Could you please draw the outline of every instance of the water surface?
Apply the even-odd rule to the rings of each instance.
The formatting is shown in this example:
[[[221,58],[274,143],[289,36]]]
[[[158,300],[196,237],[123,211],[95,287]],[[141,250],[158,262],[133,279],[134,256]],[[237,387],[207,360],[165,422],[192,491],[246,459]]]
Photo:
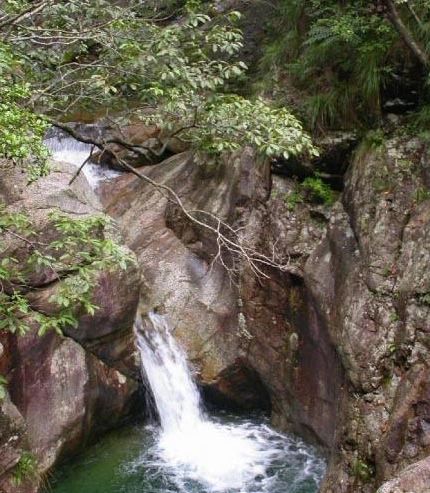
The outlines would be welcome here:
[[[51,493],[211,493],[216,490],[209,485],[195,479],[183,464],[168,463],[159,448],[160,430],[158,426],[138,424],[114,431],[73,461],[62,467],[51,482]],[[257,467],[255,477],[242,486],[218,490],[224,493],[316,493],[324,471],[324,463],[313,448],[306,445],[299,439],[282,435],[272,431],[263,417],[241,418],[228,415],[220,415],[212,418],[213,423],[222,426],[224,430],[235,429],[238,435],[264,442],[263,455],[267,461],[262,470]],[[203,457],[211,452],[211,445],[209,442],[200,452]],[[227,458],[230,451],[225,450]]]

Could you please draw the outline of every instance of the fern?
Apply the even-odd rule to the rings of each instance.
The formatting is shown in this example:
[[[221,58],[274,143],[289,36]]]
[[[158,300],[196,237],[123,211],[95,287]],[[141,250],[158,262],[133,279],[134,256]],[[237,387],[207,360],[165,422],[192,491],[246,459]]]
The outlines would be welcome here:
[[[267,74],[279,73],[280,81],[283,74],[289,74],[289,79],[305,95],[308,124],[309,128],[347,127],[360,122],[370,124],[379,121],[381,110],[381,93],[394,73],[403,62],[399,54],[398,35],[390,23],[381,15],[374,13],[368,2],[359,0],[353,6],[348,3],[335,0],[316,0],[300,1],[283,0],[273,22],[280,34],[272,39],[268,44],[261,63],[262,78],[267,78]]]

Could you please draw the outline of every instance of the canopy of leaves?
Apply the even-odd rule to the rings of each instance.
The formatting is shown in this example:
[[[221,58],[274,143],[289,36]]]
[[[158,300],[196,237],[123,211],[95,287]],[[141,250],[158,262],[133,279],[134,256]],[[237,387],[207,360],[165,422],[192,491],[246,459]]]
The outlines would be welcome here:
[[[236,12],[212,15],[209,7],[203,8],[198,2],[189,2],[168,22],[140,1],[120,2],[95,0],[47,1],[39,2],[5,1],[0,12],[0,31],[3,35],[2,51],[15,54],[5,61],[4,85],[23,89],[4,100],[16,121],[22,121],[26,136],[35,140],[34,145],[14,141],[10,133],[0,134],[0,153],[17,159],[30,154],[44,155],[35,146],[43,128],[43,120],[38,115],[31,120],[31,112],[53,118],[66,118],[75,110],[108,113],[112,118],[132,112],[133,116],[156,122],[179,138],[187,140],[196,148],[212,152],[218,152],[249,144],[265,155],[316,152],[296,119],[285,109],[275,110],[262,100],[250,101],[234,95],[234,85],[242,81],[247,67],[238,57],[242,44],[242,35],[236,24],[240,14]]]

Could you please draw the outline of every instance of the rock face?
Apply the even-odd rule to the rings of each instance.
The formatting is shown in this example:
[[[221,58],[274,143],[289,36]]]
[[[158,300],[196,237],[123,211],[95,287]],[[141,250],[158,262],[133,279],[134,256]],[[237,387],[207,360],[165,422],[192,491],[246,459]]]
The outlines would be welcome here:
[[[377,149],[360,148],[347,175],[342,202],[337,204],[331,216],[327,236],[312,254],[305,267],[306,283],[317,304],[319,315],[327,327],[345,370],[348,392],[341,411],[342,421],[336,426],[336,445],[322,492],[375,492],[375,486],[392,477],[409,464],[429,455],[430,435],[429,350],[430,308],[427,298],[430,286],[430,253],[429,249],[430,215],[426,174],[427,162],[423,146],[419,141],[394,139]]]
[[[22,416],[16,407],[11,401],[8,394],[0,401],[0,491],[8,493],[13,487],[12,479],[13,477],[13,472],[20,460],[22,455],[29,448],[26,431],[25,422]]]
[[[404,470],[394,479],[385,483],[378,489],[377,493],[407,493],[411,492],[418,493],[425,493],[429,491],[430,479],[430,458],[428,457],[410,466]]]
[[[140,307],[143,316],[150,310],[157,310],[168,315],[177,337],[184,345],[208,396],[224,405],[246,408],[272,408],[274,423],[280,428],[298,431],[326,447],[332,444],[338,404],[336,398],[342,379],[340,362],[330,342],[326,328],[319,322],[312,299],[307,293],[303,280],[303,267],[306,259],[324,233],[325,211],[317,207],[312,212],[304,205],[291,213],[282,197],[286,181],[276,177],[273,187],[279,197],[269,198],[270,180],[269,163],[257,163],[252,153],[247,150],[220,163],[200,163],[187,153],[175,156],[158,166],[142,169],[150,178],[173,188],[188,210],[204,210],[243,230],[244,239],[249,246],[270,255],[275,242],[282,257],[292,259],[286,273],[270,271],[270,278],[256,277],[241,258],[234,266],[235,272],[227,272],[219,262],[211,264],[217,253],[216,235],[190,223],[178,209],[150,185],[134,177],[125,177],[106,187],[103,193],[108,211],[122,227],[127,243],[137,254],[145,280]]]
[[[108,188],[104,190],[108,211],[120,224],[127,244],[137,255],[144,279],[140,308],[143,315],[150,310],[156,310],[169,316],[177,337],[185,343],[191,361],[196,365],[202,382],[212,384],[223,370],[234,364],[238,355],[237,316],[238,318],[237,297],[228,275],[220,265],[209,266],[209,253],[214,247],[212,240],[198,234],[173,205],[150,185],[134,177],[124,177],[113,184],[115,194]],[[173,187],[188,208],[207,210],[227,220],[234,220],[235,206],[242,196],[237,184],[241,168],[246,165],[247,156],[238,157],[234,163],[214,164],[211,170],[203,168],[187,152],[173,157],[156,167],[145,168],[144,172],[154,180]],[[247,165],[253,164],[252,158]]]
[[[32,334],[17,339],[14,353],[16,360],[15,366],[10,373],[10,388],[11,398],[21,412],[26,422],[30,449],[38,459],[39,471],[44,472],[51,468],[58,460],[82,448],[91,438],[115,425],[130,412],[137,383],[129,380],[115,369],[110,368],[70,338],[60,338],[52,332],[43,337]]]
[[[234,283],[223,268],[211,262],[218,250],[214,235],[190,223],[175,205],[145,182],[126,176],[104,191],[106,207],[122,226],[129,246],[136,252],[146,280],[139,305],[143,315],[152,308],[169,315],[177,336],[186,347],[207,394],[219,402],[245,407],[266,407],[269,399],[274,423],[281,429],[297,431],[325,447],[330,453],[328,472],[321,490],[325,493],[374,493],[377,487],[412,463],[424,459],[430,452],[429,336],[430,324],[430,255],[429,246],[430,223],[428,158],[420,141],[395,138],[378,148],[359,147],[346,175],[344,192],[333,208],[291,203],[288,198],[294,186],[292,179],[269,176],[267,163],[258,165],[249,150],[224,162],[201,164],[187,153],[175,156],[156,167],[141,170],[151,178],[173,188],[187,209],[213,213],[240,231],[249,246],[269,256],[275,249],[286,265],[284,270],[263,269],[271,277],[255,276],[245,261],[235,263]]]
[[[22,337],[0,332],[0,373],[8,379],[8,395],[6,400],[1,402],[1,448],[0,491],[11,492],[36,490],[41,476],[60,460],[78,451],[99,434],[123,421],[135,409],[137,398],[139,363],[133,339],[133,324],[139,296],[140,276],[136,266],[130,266],[125,272],[100,272],[97,284],[92,294],[93,302],[99,307],[94,316],[82,315],[78,317],[78,327],[66,329],[63,337],[50,332],[42,337],[37,336],[37,327]],[[31,217],[34,228],[46,242],[56,238],[49,214],[54,209],[76,217],[100,212],[101,206],[82,175],[70,188],[68,184],[75,171],[73,167],[57,163],[50,175],[27,187],[24,176],[12,169],[2,174],[0,197],[10,211],[24,211]],[[26,279],[29,289],[25,294],[34,309],[49,314],[57,309],[49,300],[59,287],[60,281],[47,269],[30,272]],[[25,477],[19,485],[10,479],[17,476],[22,460],[34,461],[34,476],[30,482],[33,486],[26,486]],[[24,263],[30,252],[17,238],[4,238],[9,248],[8,253]],[[118,233],[107,228],[102,234],[119,239]]]

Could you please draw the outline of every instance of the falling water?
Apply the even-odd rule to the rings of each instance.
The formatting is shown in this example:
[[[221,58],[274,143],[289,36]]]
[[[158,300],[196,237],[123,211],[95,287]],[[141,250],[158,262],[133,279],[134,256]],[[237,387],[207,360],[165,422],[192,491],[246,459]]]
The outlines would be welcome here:
[[[210,492],[266,493],[310,492],[316,490],[324,468],[323,462],[298,440],[286,437],[273,431],[266,425],[245,421],[227,424],[208,418],[202,410],[199,393],[191,375],[184,353],[173,337],[166,319],[161,315],[150,313],[149,318],[152,327],[151,331],[143,331],[141,319],[136,322],[136,331],[143,369],[152,390],[160,420],[161,427],[152,457],[145,456],[144,461],[150,460],[152,467],[163,469],[181,492],[201,491]],[[284,461],[290,461],[296,467],[298,461],[301,467],[291,475],[291,470],[286,474]],[[287,486],[285,482],[286,475],[290,478]]]
[[[53,161],[56,161],[69,163],[79,168],[90,156],[93,146],[90,144],[83,143],[67,135],[63,132],[52,128],[44,142],[46,146],[51,152]],[[88,182],[92,188],[96,188],[100,182],[120,175],[122,173],[111,170],[91,162],[87,162],[82,171]]]

